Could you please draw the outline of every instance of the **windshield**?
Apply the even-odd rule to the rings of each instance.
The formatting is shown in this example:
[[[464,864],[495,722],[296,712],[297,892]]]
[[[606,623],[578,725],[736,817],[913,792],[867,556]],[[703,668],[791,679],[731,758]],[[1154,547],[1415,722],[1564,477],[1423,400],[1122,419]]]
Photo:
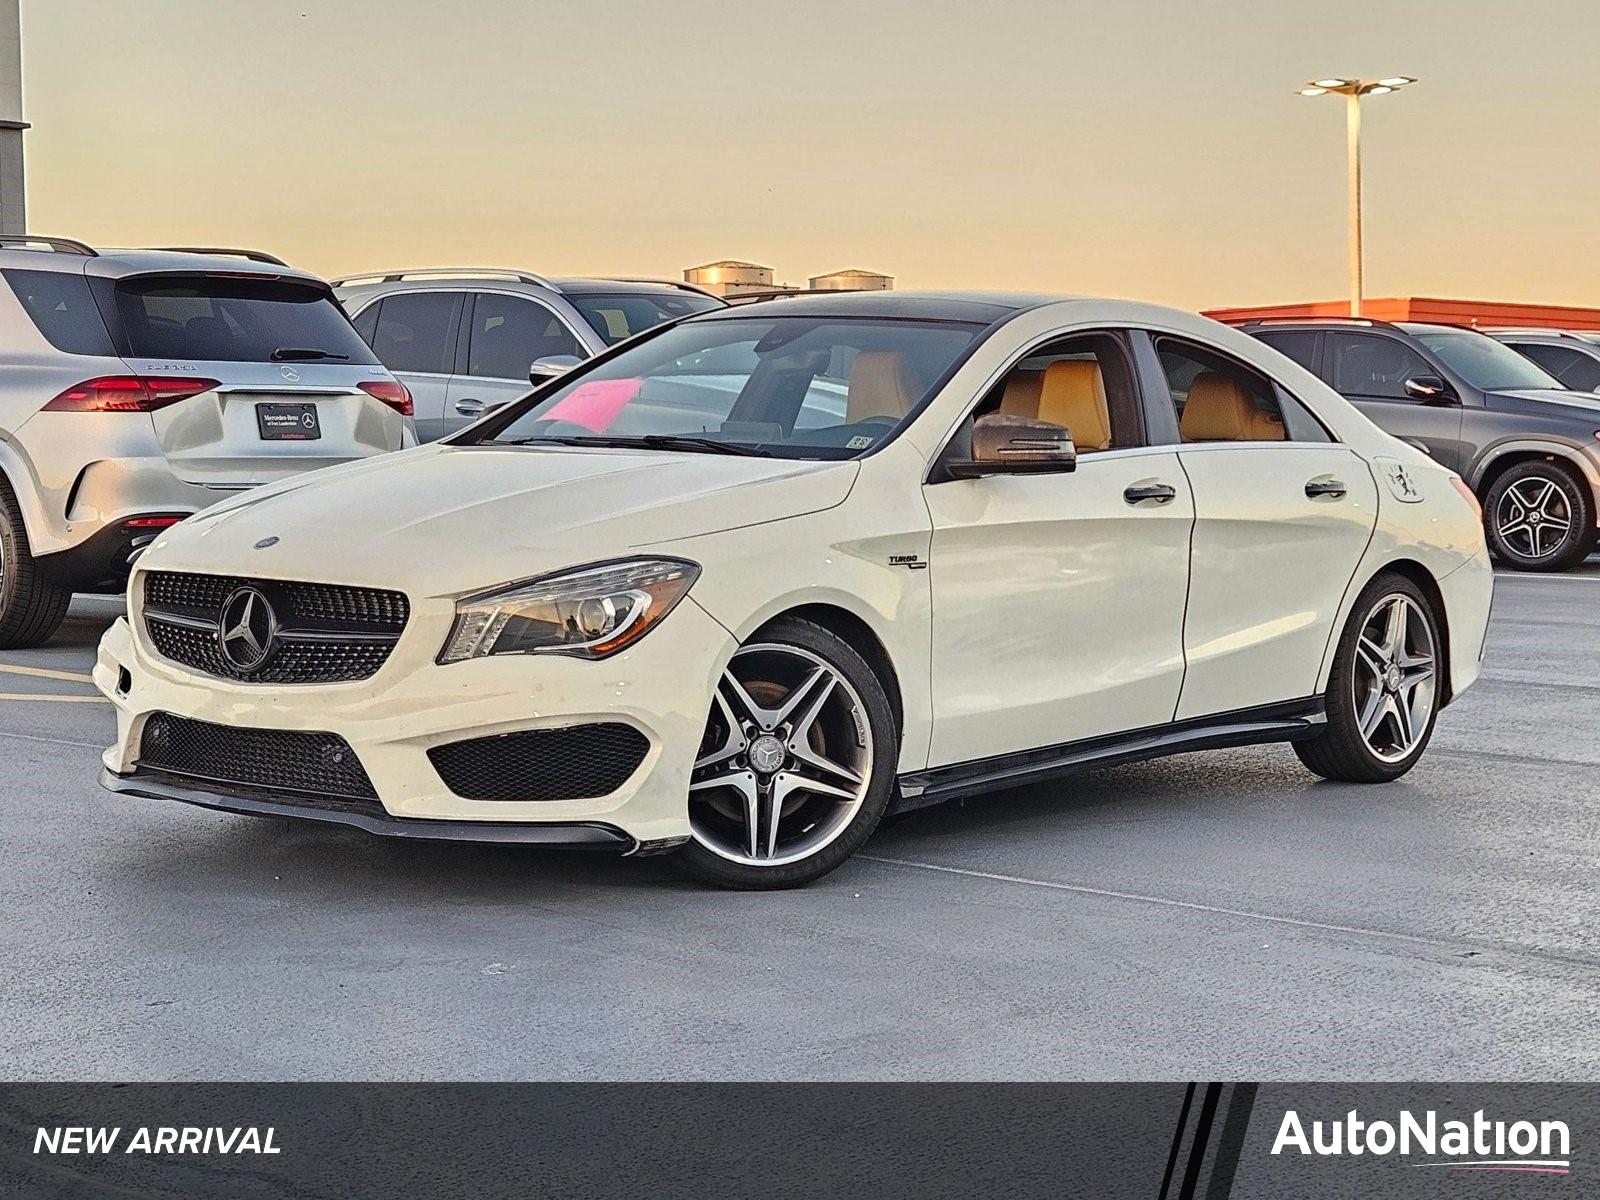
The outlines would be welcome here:
[[[826,318],[778,317],[693,321],[668,330],[591,368],[580,368],[581,377],[543,396],[492,439],[498,443],[661,444],[661,438],[681,442],[664,448],[771,454],[793,458],[838,459],[854,457],[889,439],[982,333],[983,326],[968,323]]]
[[[1504,344],[1484,335],[1468,331],[1441,330],[1419,333],[1417,338],[1450,368],[1475,388],[1487,391],[1524,388],[1565,390],[1563,385],[1538,365]]]
[[[310,284],[277,279],[204,275],[159,275],[124,279],[112,285],[111,306],[116,314],[111,329],[126,357],[242,362],[313,361],[375,365],[377,361],[328,290]]]
[[[722,302],[712,297],[688,291],[673,291],[658,293],[591,294],[573,293],[565,296],[609,346],[663,322],[724,306]]]

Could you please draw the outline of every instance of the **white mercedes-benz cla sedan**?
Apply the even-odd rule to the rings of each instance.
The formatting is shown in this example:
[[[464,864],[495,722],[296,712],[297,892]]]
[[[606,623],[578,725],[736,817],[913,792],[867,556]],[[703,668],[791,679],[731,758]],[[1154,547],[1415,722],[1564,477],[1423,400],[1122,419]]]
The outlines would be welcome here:
[[[884,814],[1109,763],[1242,743],[1289,742],[1313,773],[1340,781],[1393,781],[1424,753],[1440,710],[1478,677],[1493,584],[1475,499],[1455,475],[1373,425],[1315,377],[1255,339],[1190,314],[1135,303],[1051,297],[885,293],[796,298],[706,313],[637,336],[440,443],[266,486],[168,530],[137,563],[127,616],[105,635],[94,677],[119,714],[102,781],[112,790],[226,810],[342,823],[394,837],[611,845],[630,853],[669,851],[701,879],[738,888],[796,886],[826,874],[864,844]]]

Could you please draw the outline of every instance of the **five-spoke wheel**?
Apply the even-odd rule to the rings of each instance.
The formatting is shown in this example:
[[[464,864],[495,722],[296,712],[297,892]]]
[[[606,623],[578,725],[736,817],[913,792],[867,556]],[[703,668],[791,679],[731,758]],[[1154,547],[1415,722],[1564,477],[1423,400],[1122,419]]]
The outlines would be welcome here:
[[[1338,645],[1326,697],[1326,725],[1316,738],[1294,743],[1304,765],[1325,778],[1355,782],[1381,782],[1398,778],[1415,764],[1431,736],[1441,700],[1444,665],[1437,619],[1431,603],[1415,583],[1402,575],[1382,573],[1359,596]]]
[[[1594,548],[1596,537],[1594,506],[1587,483],[1559,462],[1542,460],[1519,463],[1497,478],[1486,497],[1486,527],[1491,549],[1505,564],[1525,571],[1562,571],[1584,560]]]
[[[853,648],[830,632],[808,622],[786,618],[737,650],[719,681],[690,784],[689,806],[692,840],[683,855],[687,865],[705,879],[731,886],[793,886],[831,870],[867,838],[886,805],[894,773],[894,726],[883,686]]]

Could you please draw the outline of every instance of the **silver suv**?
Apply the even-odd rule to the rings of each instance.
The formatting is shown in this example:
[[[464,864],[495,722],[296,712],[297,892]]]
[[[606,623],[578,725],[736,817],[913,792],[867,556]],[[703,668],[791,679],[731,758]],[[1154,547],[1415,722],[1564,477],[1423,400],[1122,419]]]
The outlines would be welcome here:
[[[406,383],[415,400],[418,437],[429,442],[462,428],[487,411],[527,394],[531,381],[539,384],[614,344],[653,326],[725,304],[722,300],[688,284],[642,279],[552,279],[516,269],[455,267],[370,273],[334,279],[333,286],[356,326],[378,357]]]
[[[1550,328],[1484,330],[1488,335],[1502,342],[1537,364],[1569,389],[1586,392],[1600,392],[1600,331],[1569,332]]]
[[[121,590],[133,559],[166,527],[230,494],[300,472],[417,444],[409,395],[355,332],[326,283],[259,252],[197,249],[99,250],[67,239],[0,236],[0,557],[0,649],[39,644],[59,627],[73,592]]]

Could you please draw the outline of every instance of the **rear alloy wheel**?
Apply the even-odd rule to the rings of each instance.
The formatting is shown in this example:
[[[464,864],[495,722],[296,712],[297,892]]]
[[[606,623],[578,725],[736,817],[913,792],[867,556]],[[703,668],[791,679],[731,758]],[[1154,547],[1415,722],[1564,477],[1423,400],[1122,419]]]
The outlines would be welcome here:
[[[1400,777],[1417,762],[1431,737],[1439,708],[1443,669],[1437,623],[1429,602],[1412,581],[1393,574],[1377,578],[1360,597],[1338,646],[1327,698],[1327,727],[1317,738],[1293,744],[1304,765],[1327,779],[1352,782],[1385,782]]]
[[[33,559],[18,503],[6,482],[0,478],[0,649],[20,649],[40,645],[54,635],[64,620],[72,595],[42,575]]]
[[[785,618],[736,651],[719,681],[687,797],[693,839],[679,853],[681,863],[699,878],[722,886],[759,889],[798,886],[830,872],[866,841],[880,820],[892,790],[897,749],[892,710],[881,683],[856,651],[833,633],[807,621]]]
[[[1515,465],[1498,478],[1486,497],[1486,522],[1491,548],[1507,566],[1526,571],[1563,571],[1585,560],[1594,548],[1597,534],[1593,501],[1586,483],[1562,465],[1544,460]]]

